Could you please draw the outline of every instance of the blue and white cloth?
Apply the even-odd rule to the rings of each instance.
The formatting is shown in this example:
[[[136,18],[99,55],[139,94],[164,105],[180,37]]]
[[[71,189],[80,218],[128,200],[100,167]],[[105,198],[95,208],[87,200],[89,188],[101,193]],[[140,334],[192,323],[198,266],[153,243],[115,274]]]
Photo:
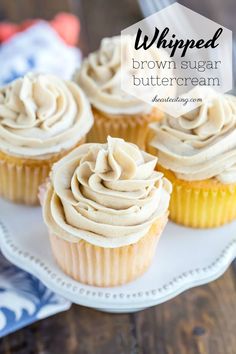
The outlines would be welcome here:
[[[48,317],[59,312],[64,311],[70,308],[71,304],[69,301],[57,295],[47,288],[37,279],[33,276],[23,271],[10,263],[0,254],[0,337],[4,336],[38,320]]]
[[[66,79],[70,79],[75,69],[80,65],[81,59],[81,54],[79,49],[70,47],[66,45],[52,28],[45,22],[41,22],[31,27],[25,31],[16,35],[7,42],[0,46],[0,85],[4,85],[25,74],[30,71],[35,71],[54,74]],[[0,337],[4,336],[31,323],[67,309],[71,306],[70,302],[52,292],[48,289],[37,279],[31,275],[10,264],[0,253]]]
[[[0,48],[0,85],[6,84],[30,71],[35,71],[54,74],[66,79],[70,79],[75,69],[80,65],[81,59],[81,51],[77,48],[67,46],[50,25],[43,21],[34,25],[23,32],[18,33],[8,41],[3,44]]]

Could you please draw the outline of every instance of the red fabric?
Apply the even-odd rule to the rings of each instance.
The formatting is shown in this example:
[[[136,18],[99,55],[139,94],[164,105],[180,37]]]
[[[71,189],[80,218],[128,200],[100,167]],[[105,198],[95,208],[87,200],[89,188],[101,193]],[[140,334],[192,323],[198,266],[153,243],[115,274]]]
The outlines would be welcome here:
[[[62,12],[55,16],[52,20],[48,22],[52,27],[65,42],[66,43],[71,46],[76,46],[78,42],[80,29],[80,24],[79,20],[75,15],[67,13]],[[40,19],[28,19],[18,25],[8,22],[4,22],[0,23],[0,43],[1,43],[9,39],[14,35],[19,32],[23,31],[40,21]]]
[[[12,23],[4,22],[5,23],[0,23],[0,42],[2,42],[6,41],[10,38],[15,34],[18,32],[18,26]]]
[[[59,13],[50,23],[51,25],[61,37],[68,45],[74,46],[78,43],[78,39],[80,30],[80,23],[77,17],[71,14],[63,13]]]

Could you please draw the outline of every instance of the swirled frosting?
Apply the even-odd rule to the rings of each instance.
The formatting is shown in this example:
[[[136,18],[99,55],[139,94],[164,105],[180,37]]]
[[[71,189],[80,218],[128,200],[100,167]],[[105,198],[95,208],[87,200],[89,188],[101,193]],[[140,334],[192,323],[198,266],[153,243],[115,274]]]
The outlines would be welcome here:
[[[167,117],[161,122],[156,124],[152,124],[151,127],[156,134],[150,144],[158,150],[159,163],[164,167],[173,171],[178,178],[185,180],[202,180],[214,177],[222,183],[236,183],[236,97],[229,95],[223,95],[212,92],[209,97],[201,106],[190,112],[178,118]]]
[[[121,114],[144,114],[150,112],[152,108],[150,105],[130,95],[122,90],[121,85],[121,36],[109,38],[104,38],[101,42],[100,48],[96,52],[92,53],[84,60],[80,69],[74,74],[74,79],[84,90],[93,106],[104,113],[114,117]],[[125,50],[129,53],[131,49],[130,36],[123,36],[122,39]],[[160,52],[163,57],[164,53],[160,51],[155,51],[155,57],[156,59],[160,58]],[[145,51],[141,53],[145,56]],[[123,62],[123,71],[125,66]]]
[[[61,80],[55,76],[40,74],[28,74],[27,76],[17,79],[10,84],[0,89],[0,149],[14,155],[27,156],[36,158],[48,154],[56,153],[74,146],[89,130],[93,123],[93,117],[91,111],[89,102],[80,88],[73,82]]]
[[[63,238],[72,242],[78,242],[81,238],[92,244],[104,247],[113,248],[134,243],[146,234],[153,222],[167,212],[171,189],[171,184],[167,179],[163,178],[163,174],[154,170],[158,158],[139,150],[137,146],[126,142],[122,139],[108,137],[108,144],[83,144],[54,165],[43,204],[43,212],[45,221],[50,231]]]

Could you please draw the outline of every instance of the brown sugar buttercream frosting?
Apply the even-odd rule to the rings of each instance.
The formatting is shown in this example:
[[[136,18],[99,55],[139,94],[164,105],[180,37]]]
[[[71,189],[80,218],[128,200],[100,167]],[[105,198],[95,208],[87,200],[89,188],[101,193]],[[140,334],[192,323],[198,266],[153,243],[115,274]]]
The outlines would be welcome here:
[[[109,248],[115,248],[135,243],[145,235],[156,220],[167,213],[171,190],[171,183],[164,178],[162,173],[155,171],[155,166],[157,162],[157,158],[140,150],[136,145],[126,142],[122,139],[108,137],[108,144],[86,144],[79,147],[53,166],[50,181],[47,185],[47,189],[43,204],[43,210],[44,218],[50,232],[69,242],[77,242],[82,239],[93,245]]]
[[[169,116],[159,122],[151,124],[151,128],[155,135],[150,144],[153,147],[158,151],[159,164],[165,168],[171,170],[180,179],[188,181],[195,181],[215,178],[223,184],[232,183],[236,183],[236,100],[235,96],[219,94],[212,92],[210,96],[201,106],[190,112],[178,118],[174,118]]]
[[[30,73],[24,77],[16,80],[10,84],[0,89],[0,150],[14,156],[24,156],[35,159],[61,152],[59,151],[70,149],[86,135],[93,123],[93,118],[89,103],[81,89],[71,81],[62,80],[53,75],[35,74]]]
[[[74,80],[83,88],[93,106],[104,114],[115,118],[120,115],[126,115],[147,114],[153,109],[151,105],[123,91],[121,85],[122,70],[131,70],[130,68],[126,68],[124,64],[122,69],[121,52],[121,44],[127,52],[126,55],[130,55],[131,58],[133,54],[129,52],[133,46],[130,36],[122,36],[122,42],[120,36],[115,37],[107,38],[102,39],[99,49],[95,52],[91,53],[83,62],[80,69],[78,69],[74,76]],[[150,55],[153,60],[168,60],[169,58],[167,52],[160,50],[151,49],[151,53]],[[159,76],[165,76],[166,69],[159,68]],[[143,60],[148,53],[143,50],[141,55]],[[144,70],[139,69],[140,74],[144,75]]]
[[[117,37],[105,38],[101,42],[100,48],[95,52],[91,53],[83,62],[81,68],[77,70],[74,76],[75,81],[83,88],[93,106],[97,109],[108,115],[110,117],[122,114],[129,114],[146,113],[151,110],[151,106],[124,92],[121,87],[121,43],[120,36],[115,36]]]

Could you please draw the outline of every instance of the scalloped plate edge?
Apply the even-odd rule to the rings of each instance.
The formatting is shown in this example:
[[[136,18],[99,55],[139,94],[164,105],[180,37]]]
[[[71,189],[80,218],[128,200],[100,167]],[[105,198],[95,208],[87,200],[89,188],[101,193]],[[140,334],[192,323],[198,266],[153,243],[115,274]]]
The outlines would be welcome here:
[[[38,259],[21,249],[16,247],[12,241],[10,234],[3,222],[0,222],[0,247],[3,254],[8,260],[17,266],[37,277],[50,289],[71,301],[77,304],[109,312],[128,312],[141,310],[145,308],[157,305],[167,301],[175,297],[186,290],[211,282],[221,276],[227,269],[236,256],[236,239],[230,242],[213,262],[206,267],[202,268],[194,269],[179,275],[166,284],[161,288],[151,290],[147,292],[127,292],[125,294],[118,291],[117,294],[109,293],[109,288],[105,294],[94,290],[88,290],[80,283],[76,286],[74,286],[59,276],[54,271],[50,271],[49,267]]]

